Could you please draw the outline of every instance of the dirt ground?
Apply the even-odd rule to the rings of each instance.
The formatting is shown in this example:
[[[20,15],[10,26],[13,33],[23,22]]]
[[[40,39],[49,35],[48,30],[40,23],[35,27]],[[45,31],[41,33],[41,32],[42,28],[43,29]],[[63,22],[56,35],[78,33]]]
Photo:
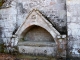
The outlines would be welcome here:
[[[30,60],[28,59],[21,59],[17,58],[13,55],[7,54],[0,54],[0,60]]]
[[[4,54],[0,53],[0,60],[14,60],[16,58],[14,57],[13,56],[8,54]]]
[[[43,57],[38,56],[40,57],[36,56],[31,56],[19,55],[21,56],[15,55],[17,56],[9,54],[4,54],[0,53],[0,60],[57,60],[53,58]]]

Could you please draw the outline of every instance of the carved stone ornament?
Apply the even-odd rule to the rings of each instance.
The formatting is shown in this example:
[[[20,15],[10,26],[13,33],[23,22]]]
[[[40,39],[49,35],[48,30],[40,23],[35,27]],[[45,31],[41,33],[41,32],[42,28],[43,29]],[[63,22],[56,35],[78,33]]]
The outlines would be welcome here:
[[[32,19],[36,19],[36,15],[32,15],[31,19],[32,17]]]

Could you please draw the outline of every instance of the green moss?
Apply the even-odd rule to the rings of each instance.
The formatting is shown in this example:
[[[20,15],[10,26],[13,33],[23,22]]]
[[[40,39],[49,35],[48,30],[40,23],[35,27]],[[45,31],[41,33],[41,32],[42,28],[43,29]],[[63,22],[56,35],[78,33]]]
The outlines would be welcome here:
[[[18,41],[23,42],[24,40],[24,38],[22,38]]]
[[[4,53],[4,44],[0,44],[0,53]]]
[[[0,7],[3,5],[4,1],[5,0],[0,0]]]

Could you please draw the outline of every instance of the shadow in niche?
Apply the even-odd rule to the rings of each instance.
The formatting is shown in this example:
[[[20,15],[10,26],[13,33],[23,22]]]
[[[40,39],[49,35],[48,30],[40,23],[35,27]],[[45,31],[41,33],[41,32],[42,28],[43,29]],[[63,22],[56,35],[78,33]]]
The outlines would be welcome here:
[[[23,40],[26,41],[39,42],[54,42],[54,40],[50,33],[43,28],[39,26],[34,25],[29,27],[28,26],[27,30],[24,31],[22,35],[23,35]]]

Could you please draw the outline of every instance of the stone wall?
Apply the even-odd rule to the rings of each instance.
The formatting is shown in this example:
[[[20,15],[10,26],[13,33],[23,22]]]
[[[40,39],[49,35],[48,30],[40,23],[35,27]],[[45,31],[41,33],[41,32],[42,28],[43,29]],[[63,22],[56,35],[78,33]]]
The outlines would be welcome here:
[[[14,30],[15,30],[16,24],[16,9],[14,7],[10,7],[12,8],[0,9],[0,25],[1,29],[0,30],[1,33],[0,36],[1,34],[0,39],[0,43],[2,39],[4,44],[5,42],[5,45],[10,45],[11,44],[10,40],[11,42],[11,38]]]
[[[2,38],[4,42],[9,44],[10,40],[11,40],[12,34],[15,34],[15,32],[18,28],[24,21],[28,15],[31,10],[33,9],[37,9],[49,20],[58,31],[62,34],[66,34],[67,33],[66,30],[67,32],[66,25],[66,3],[65,5],[66,1],[64,0],[38,0],[40,1],[34,0],[5,0],[4,4],[3,5],[0,10],[0,27],[4,28],[2,30],[1,38]]]
[[[17,5],[16,3],[17,8],[16,6],[17,10],[17,26],[19,27],[23,22],[29,13],[32,9],[37,9],[50,21],[53,25],[61,34],[65,34],[66,32],[66,7],[65,2],[66,4],[65,0],[37,0],[39,1],[35,0],[17,0]]]
[[[80,12],[79,14],[80,8],[79,9],[80,4],[80,1],[79,0],[75,1],[77,0],[37,0],[39,1],[35,0],[16,0],[18,1],[14,0],[6,0],[6,1],[3,5],[0,10],[0,43],[1,41],[3,42],[7,44],[5,45],[11,44],[9,43],[12,36],[12,34],[14,34],[17,29],[24,21],[28,15],[30,11],[34,8],[36,8],[49,20],[58,31],[62,34],[66,34],[68,29],[68,41],[67,39],[68,43],[67,50],[68,55],[77,56],[79,57],[80,55],[80,46],[79,48],[80,44],[79,42],[80,38],[80,21],[79,23],[80,19]],[[66,14],[66,3],[67,5],[67,16]],[[67,17],[67,24],[66,23],[66,15]],[[67,26],[67,27],[66,29],[66,24]]]
[[[67,26],[66,28],[67,22],[66,24],[67,20],[65,19],[67,19],[66,15],[67,16],[66,12],[67,14],[66,9],[66,0],[6,0],[6,1],[3,5],[0,10],[0,27],[4,28],[1,30],[1,38],[2,38],[4,43],[7,45],[9,45],[9,44],[13,46],[14,42],[13,39],[11,42],[12,35],[15,34],[15,33],[18,28],[26,19],[26,18],[31,10],[34,9],[38,9],[45,17],[45,18],[49,20],[58,31],[62,34],[67,34]]]
[[[68,51],[67,50],[68,56],[74,56],[72,57],[76,56],[74,57],[80,57],[80,12],[79,14],[80,10],[80,6],[79,8],[80,4],[80,0],[75,1],[77,0],[67,0],[66,4],[67,2],[67,22],[68,36],[68,41],[67,39],[68,43],[68,47],[67,45]]]

